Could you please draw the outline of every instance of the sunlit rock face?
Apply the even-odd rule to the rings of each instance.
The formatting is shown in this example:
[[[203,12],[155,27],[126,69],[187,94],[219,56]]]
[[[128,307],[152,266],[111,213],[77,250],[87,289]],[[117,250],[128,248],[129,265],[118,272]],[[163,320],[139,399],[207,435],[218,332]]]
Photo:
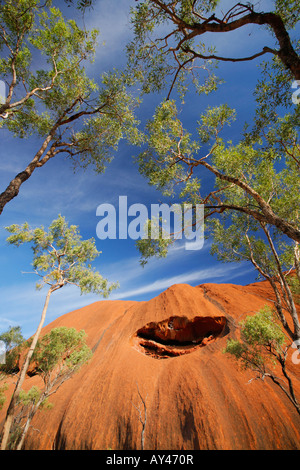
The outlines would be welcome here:
[[[41,411],[35,418],[26,441],[26,449],[166,449],[181,450],[204,449],[300,449],[300,419],[296,411],[280,389],[268,381],[252,380],[253,374],[248,371],[241,371],[233,360],[223,353],[228,338],[239,337],[238,323],[246,316],[256,312],[267,303],[272,303],[272,294],[266,282],[246,286],[207,284],[194,287],[184,284],[173,286],[148,302],[120,301],[101,301],[60,317],[44,329],[44,333],[57,326],[75,327],[86,331],[89,344],[94,353],[92,360],[75,376],[67,382],[50,398],[55,407],[49,411]],[[288,366],[298,394],[300,393],[300,367],[288,360]],[[26,389],[39,382],[37,376],[26,380]]]

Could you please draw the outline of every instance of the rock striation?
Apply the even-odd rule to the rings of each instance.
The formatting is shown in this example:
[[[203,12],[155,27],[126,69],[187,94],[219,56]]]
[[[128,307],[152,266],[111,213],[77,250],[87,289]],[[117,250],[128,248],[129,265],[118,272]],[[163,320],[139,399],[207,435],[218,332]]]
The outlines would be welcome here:
[[[94,350],[93,358],[78,374],[64,384],[51,399],[53,410],[38,412],[25,444],[25,449],[105,450],[109,449],[196,450],[300,449],[300,417],[282,391],[271,382],[251,379],[254,373],[238,369],[236,362],[223,353],[228,338],[239,337],[238,323],[246,316],[256,312],[264,305],[272,303],[272,294],[266,281],[245,286],[229,284],[205,284],[195,287],[185,284],[174,285],[148,302],[122,301],[101,301],[62,316],[43,329],[44,333],[57,326],[77,327],[87,333],[89,346]],[[300,366],[288,361],[289,370],[300,397]],[[26,388],[39,384],[39,377],[27,377]]]

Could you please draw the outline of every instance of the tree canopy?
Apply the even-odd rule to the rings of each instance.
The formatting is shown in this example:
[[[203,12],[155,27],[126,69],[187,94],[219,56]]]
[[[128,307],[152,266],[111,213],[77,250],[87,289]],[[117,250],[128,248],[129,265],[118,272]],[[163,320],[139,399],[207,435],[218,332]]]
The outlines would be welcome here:
[[[299,18],[299,3],[293,0],[280,0],[275,2],[274,10],[265,12],[260,10],[259,6],[249,3],[236,3],[226,11],[220,0],[176,0],[172,1],[158,0],[139,1],[133,12],[134,39],[128,47],[129,57],[135,71],[142,74],[144,91],[157,90],[167,87],[169,98],[175,83],[181,92],[185,92],[188,87],[186,78],[190,76],[198,92],[206,93],[216,88],[218,80],[214,72],[217,61],[236,62],[250,61],[267,54],[279,60],[285,69],[296,79],[300,79],[300,60],[297,50],[298,46],[294,44],[289,33],[296,25]],[[230,49],[227,55],[218,54],[212,40],[212,45],[207,45],[205,35],[224,34],[237,30],[243,31],[247,25],[257,25],[267,29],[270,33],[270,45],[262,44],[260,49],[255,53],[250,55],[246,50],[242,57],[232,57]]]
[[[221,2],[173,1],[148,0],[139,2],[133,13],[135,40],[128,48],[129,60],[142,81],[144,93],[156,91],[166,96],[146,125],[144,149],[137,158],[141,174],[154,186],[168,196],[177,198],[183,203],[204,204],[206,236],[213,240],[212,253],[225,262],[250,261],[260,277],[269,280],[275,295],[274,308],[292,342],[300,339],[300,326],[289,274],[293,272],[299,286],[300,279],[299,258],[300,226],[299,220],[300,190],[299,104],[292,102],[291,84],[299,75],[299,43],[295,40],[293,31],[299,20],[299,7],[292,1],[276,1],[272,12],[258,11],[254,5],[237,3],[224,14]],[[211,93],[218,85],[215,74],[217,61],[237,62],[250,61],[269,54],[269,60],[261,63],[261,77],[253,91],[253,100],[256,104],[254,119],[245,123],[243,132],[234,140],[222,137],[229,134],[239,116],[225,101],[216,106],[209,106],[199,115],[197,123],[186,128],[182,114],[183,104],[178,105],[178,98],[183,99],[184,95],[193,93],[194,84],[198,93]],[[239,58],[221,56],[206,47],[205,42],[200,42],[206,33],[222,35],[250,24],[267,26],[273,46],[265,46],[256,55]],[[138,241],[143,264],[152,256],[165,256],[169,244],[162,238],[154,243],[148,240]]]
[[[24,0],[15,1],[11,0],[0,4],[0,73],[6,84],[6,95],[0,104],[0,126],[6,128],[19,138],[27,138],[31,135],[39,136],[40,145],[24,170],[19,172],[0,195],[0,214],[8,202],[18,195],[21,186],[37,169],[42,167],[51,159],[62,153],[69,158],[74,168],[85,168],[90,165],[98,172],[102,173],[121,139],[125,138],[135,144],[140,140],[134,109],[139,103],[127,90],[131,83],[130,76],[116,70],[105,73],[100,77],[89,77],[87,73],[87,65],[93,62],[98,34],[97,30],[87,31],[79,27],[74,20],[66,20],[59,9],[51,6],[51,2]]]
[[[82,294],[92,292],[107,297],[111,291],[117,287],[116,283],[109,285],[108,281],[101,276],[99,272],[92,268],[91,262],[97,258],[100,254],[96,247],[94,239],[83,240],[78,227],[74,225],[69,225],[63,216],[59,215],[49,226],[48,231],[42,226],[37,228],[30,228],[28,223],[24,223],[22,226],[16,225],[12,225],[6,228],[11,234],[7,239],[8,243],[18,247],[25,243],[31,244],[33,253],[33,263],[34,273],[41,279],[37,284],[38,289],[48,286],[52,293],[66,285],[73,285],[78,286]]]

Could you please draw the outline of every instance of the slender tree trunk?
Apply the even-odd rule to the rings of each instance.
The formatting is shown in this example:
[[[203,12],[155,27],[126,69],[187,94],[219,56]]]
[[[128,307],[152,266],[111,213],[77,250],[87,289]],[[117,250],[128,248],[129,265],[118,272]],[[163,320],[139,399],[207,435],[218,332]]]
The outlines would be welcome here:
[[[7,412],[3,430],[3,435],[1,445],[1,450],[5,450],[7,447],[10,432],[13,421],[13,417],[16,405],[17,399],[21,390],[21,388],[25,379],[29,364],[36,346],[39,337],[45,320],[46,314],[48,307],[51,294],[57,289],[50,287],[47,294],[39,325],[34,336],[30,347],[25,360],[21,368],[17,383],[10,402]]]
[[[274,279],[270,278],[268,279],[272,287],[276,297],[276,300],[275,307],[281,322],[285,330],[288,334],[290,338],[294,341],[294,333],[290,327],[285,317],[283,310],[282,301],[279,290],[277,287],[276,282]]]
[[[28,431],[30,423],[32,419],[32,418],[30,415],[27,419],[25,426],[22,433],[21,439],[18,444],[16,448],[16,450],[22,450],[23,445],[24,443],[25,437]]]
[[[289,388],[290,392],[289,392],[282,386],[280,382],[276,377],[271,374],[269,374],[269,376],[274,383],[278,386],[279,386],[281,390],[282,390],[291,402],[296,409],[299,415],[300,415],[300,407],[293,393],[291,393],[291,389],[293,391],[293,387],[291,388],[292,385],[289,377],[288,376]],[[285,376],[287,375],[285,374],[284,374]]]
[[[295,395],[295,393],[292,380],[291,379],[286,370],[286,360],[284,359],[281,363],[282,370],[283,374],[287,380],[289,388],[289,391],[292,398],[292,401],[297,410],[300,416],[300,408],[299,404]]]
[[[26,435],[29,429],[30,424],[37,411],[41,404],[44,399],[44,396],[42,395],[36,404],[31,410],[28,416],[24,427],[22,433],[19,443],[17,445],[16,450],[22,450],[23,445],[25,440]]]
[[[268,230],[265,225],[266,224],[261,224],[262,227],[266,235],[271,249],[277,266],[280,285],[281,283],[282,294],[288,308],[289,313],[292,319],[294,328],[293,331],[293,340],[300,340],[300,324],[296,307],[294,301],[293,296],[285,276],[282,269],[279,257],[270,234]]]

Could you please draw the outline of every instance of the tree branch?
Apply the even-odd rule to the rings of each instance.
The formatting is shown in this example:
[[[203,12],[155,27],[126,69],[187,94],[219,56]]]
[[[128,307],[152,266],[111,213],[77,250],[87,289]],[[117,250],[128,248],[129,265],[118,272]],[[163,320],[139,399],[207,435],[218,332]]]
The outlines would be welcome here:
[[[246,207],[221,205],[220,209],[234,209],[252,215],[256,220],[268,223],[275,226],[293,240],[300,242],[300,230],[287,221],[276,215],[269,204],[252,188],[248,184],[236,177],[225,175],[204,160],[199,160],[198,164],[203,166],[215,175],[219,179],[234,184],[242,189],[256,201],[262,212],[254,211]]]
[[[264,47],[262,51],[247,57],[239,58],[233,58],[218,56],[213,54],[209,55],[206,55],[198,53],[188,47],[183,47],[182,50],[187,53],[191,53],[193,56],[193,58],[198,58],[206,60],[212,59],[222,61],[237,62],[250,61],[267,53],[272,53],[275,55],[279,53],[275,50],[268,47]]]
[[[214,59],[236,61],[251,60],[264,54],[270,52],[278,56],[286,68],[290,70],[296,80],[300,78],[300,58],[293,47],[284,23],[280,15],[272,12],[263,13],[255,12],[253,5],[238,3],[225,14],[222,19],[218,18],[213,14],[209,18],[205,18],[195,13],[195,1],[191,6],[192,11],[196,17],[204,21],[198,22],[187,21],[181,18],[176,12],[173,4],[163,2],[159,0],[151,0],[151,3],[155,5],[157,9],[164,13],[177,27],[182,34],[182,38],[176,46],[184,52],[192,52],[196,58],[196,52],[186,48],[183,44],[190,41],[196,37],[204,34],[208,32],[213,33],[222,33],[231,32],[241,28],[246,25],[255,24],[265,26],[269,26],[273,32],[279,44],[279,51],[266,47],[259,53],[240,59],[232,59],[215,56],[198,56],[205,59],[210,57]]]

